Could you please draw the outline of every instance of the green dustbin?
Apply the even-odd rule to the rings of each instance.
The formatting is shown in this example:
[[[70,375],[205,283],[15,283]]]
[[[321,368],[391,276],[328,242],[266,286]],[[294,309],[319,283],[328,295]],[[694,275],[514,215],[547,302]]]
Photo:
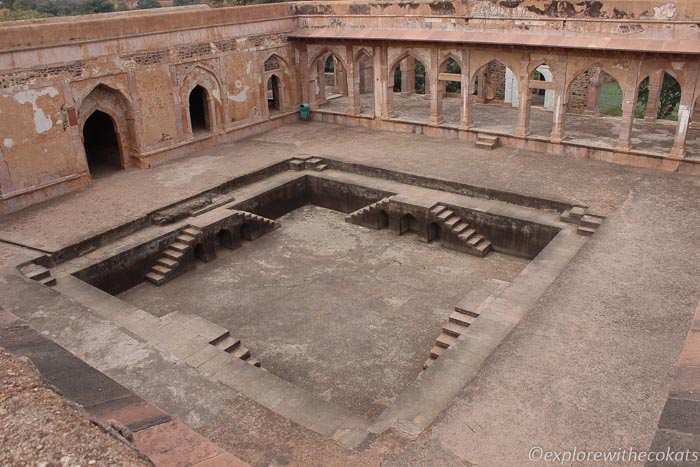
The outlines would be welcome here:
[[[303,120],[308,120],[310,113],[310,105],[306,103],[299,105],[299,107],[300,115]]]

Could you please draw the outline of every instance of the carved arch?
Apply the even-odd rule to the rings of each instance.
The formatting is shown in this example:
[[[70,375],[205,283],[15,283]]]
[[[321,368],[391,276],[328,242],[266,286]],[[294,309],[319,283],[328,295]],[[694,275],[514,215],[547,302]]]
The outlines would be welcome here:
[[[198,86],[202,87],[206,93],[206,109],[208,113],[209,121],[209,130],[213,132],[218,131],[223,127],[224,116],[223,111],[221,86],[220,81],[213,71],[203,66],[196,64],[187,70],[181,81],[179,93],[181,109],[183,133],[191,136],[193,132],[190,119],[189,98],[192,91]]]
[[[136,146],[135,141],[135,130],[130,123],[131,107],[130,101],[123,92],[104,83],[96,83],[80,102],[76,104],[78,111],[78,119],[81,139],[82,141],[85,123],[96,111],[100,111],[108,115],[112,120],[119,145],[121,166],[125,168],[129,167],[131,156]],[[85,163],[87,168],[87,158]]]

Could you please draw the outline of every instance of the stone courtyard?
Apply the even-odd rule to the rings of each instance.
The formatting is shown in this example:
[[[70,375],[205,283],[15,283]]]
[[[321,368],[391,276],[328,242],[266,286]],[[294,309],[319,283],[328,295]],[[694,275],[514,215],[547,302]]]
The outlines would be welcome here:
[[[396,466],[561,464],[556,455],[635,452],[633,460],[570,459],[572,465],[696,465],[700,455],[700,164],[699,7],[690,1],[514,2],[296,2],[214,9],[204,5],[86,16],[76,20],[44,19],[0,24],[0,437],[0,464]],[[615,103],[601,99],[614,87]]]

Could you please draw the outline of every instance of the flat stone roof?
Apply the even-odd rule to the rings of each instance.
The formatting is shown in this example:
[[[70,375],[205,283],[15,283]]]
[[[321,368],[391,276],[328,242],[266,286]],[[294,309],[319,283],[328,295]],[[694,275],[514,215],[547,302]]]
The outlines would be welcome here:
[[[423,42],[471,43],[478,44],[510,45],[600,50],[686,54],[700,55],[700,40],[656,39],[606,36],[568,36],[552,34],[534,33],[523,34],[503,32],[465,31],[439,31],[404,29],[349,29],[316,28],[295,30],[287,37],[300,39],[387,40]]]

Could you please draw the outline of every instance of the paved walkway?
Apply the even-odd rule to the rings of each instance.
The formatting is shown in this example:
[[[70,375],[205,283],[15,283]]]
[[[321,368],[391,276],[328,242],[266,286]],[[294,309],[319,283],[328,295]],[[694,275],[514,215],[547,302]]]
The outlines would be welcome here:
[[[681,349],[700,294],[700,178],[515,150],[478,151],[465,142],[316,123],[297,123],[235,143],[212,148],[152,169],[118,173],[78,192],[0,219],[0,238],[51,249],[104,230],[240,174],[297,154],[317,155],[590,206],[593,212],[609,218],[485,363],[475,380],[458,396],[426,436],[408,445],[399,443],[386,450],[378,447],[353,461],[374,465],[380,458],[403,466],[410,462],[473,462],[485,465],[523,464],[532,445],[553,449],[647,449],[651,443]],[[296,464],[319,465],[348,457],[348,453],[329,446],[327,440],[319,439],[243,400],[232,400],[216,419],[199,428],[219,444],[245,460],[255,459],[259,465],[286,460]]]

